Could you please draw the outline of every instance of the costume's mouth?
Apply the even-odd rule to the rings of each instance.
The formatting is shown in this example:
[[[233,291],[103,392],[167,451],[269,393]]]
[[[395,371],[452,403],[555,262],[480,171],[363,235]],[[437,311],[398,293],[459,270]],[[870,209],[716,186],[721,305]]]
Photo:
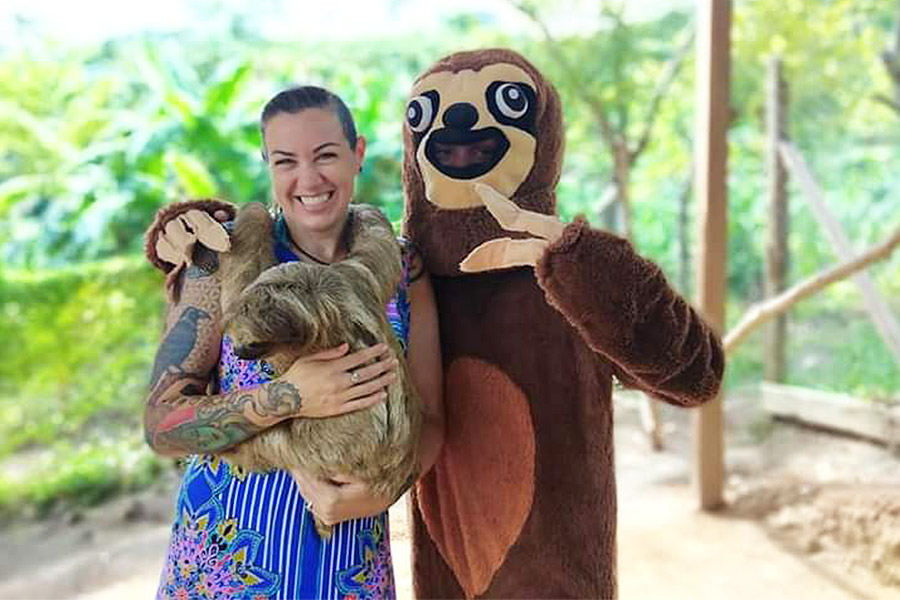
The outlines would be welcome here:
[[[446,176],[456,179],[473,179],[487,173],[502,160],[511,145],[501,130],[495,127],[489,127],[478,130],[464,130],[445,128],[434,131],[429,137],[425,147],[425,156],[437,170]]]

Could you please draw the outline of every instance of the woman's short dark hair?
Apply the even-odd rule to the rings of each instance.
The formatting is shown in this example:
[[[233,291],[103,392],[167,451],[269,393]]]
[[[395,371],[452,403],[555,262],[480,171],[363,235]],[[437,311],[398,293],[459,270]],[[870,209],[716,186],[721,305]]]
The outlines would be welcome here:
[[[338,117],[343,133],[351,148],[355,148],[357,141],[357,133],[353,118],[347,106],[339,96],[323,88],[310,85],[294,87],[281,91],[268,101],[262,111],[260,119],[260,128],[262,140],[262,152],[264,161],[268,159],[265,143],[265,125],[275,116],[282,113],[296,114],[306,109],[315,108],[324,108],[332,110]]]

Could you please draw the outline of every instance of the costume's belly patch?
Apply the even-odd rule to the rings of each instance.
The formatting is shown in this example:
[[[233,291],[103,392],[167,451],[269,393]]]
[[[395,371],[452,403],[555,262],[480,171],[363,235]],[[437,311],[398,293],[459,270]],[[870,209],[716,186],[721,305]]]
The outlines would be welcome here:
[[[429,534],[469,598],[483,593],[488,587],[511,547],[518,538],[530,512],[534,493],[535,461],[535,439],[528,401],[521,389],[502,371],[489,363],[470,357],[462,357],[453,361],[445,375],[446,442],[438,462],[418,486],[420,509]]]

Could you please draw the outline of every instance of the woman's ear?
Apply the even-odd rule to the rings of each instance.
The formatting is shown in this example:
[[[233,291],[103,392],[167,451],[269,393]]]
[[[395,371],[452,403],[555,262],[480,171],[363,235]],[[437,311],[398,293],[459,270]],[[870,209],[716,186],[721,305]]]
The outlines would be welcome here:
[[[362,166],[366,148],[366,142],[365,137],[360,135],[357,139],[356,148],[354,149],[354,153],[357,160],[358,166],[358,172],[362,172]]]

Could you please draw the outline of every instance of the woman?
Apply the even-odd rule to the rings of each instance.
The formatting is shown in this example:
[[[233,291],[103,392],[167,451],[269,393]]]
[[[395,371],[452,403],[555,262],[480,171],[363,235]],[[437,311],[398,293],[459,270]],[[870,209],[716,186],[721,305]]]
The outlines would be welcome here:
[[[360,481],[322,481],[302,472],[243,473],[212,456],[287,418],[323,418],[365,408],[384,399],[383,388],[396,378],[397,361],[383,344],[349,354],[347,344],[300,359],[277,379],[264,361],[242,361],[235,356],[229,338],[222,334],[217,254],[198,245],[192,266],[180,274],[178,300],[170,306],[167,329],[159,348],[145,414],[147,441],[156,452],[171,456],[197,455],[189,462],[179,494],[175,523],[158,594],[162,598],[378,598],[394,596],[387,516],[388,499],[374,497]],[[279,261],[301,260],[329,264],[346,256],[343,233],[356,178],[365,155],[365,140],[357,132],[347,107],[335,94],[309,85],[280,92],[264,108],[261,119],[263,157],[269,165],[276,209],[275,244]],[[404,280],[388,308],[388,316],[407,351],[412,379],[420,394],[425,412],[420,450],[422,474],[434,463],[442,440],[441,373],[436,314],[430,281],[409,249],[404,250]],[[335,527],[332,538],[324,543],[316,532],[310,512]],[[216,394],[203,393],[218,382]]]

